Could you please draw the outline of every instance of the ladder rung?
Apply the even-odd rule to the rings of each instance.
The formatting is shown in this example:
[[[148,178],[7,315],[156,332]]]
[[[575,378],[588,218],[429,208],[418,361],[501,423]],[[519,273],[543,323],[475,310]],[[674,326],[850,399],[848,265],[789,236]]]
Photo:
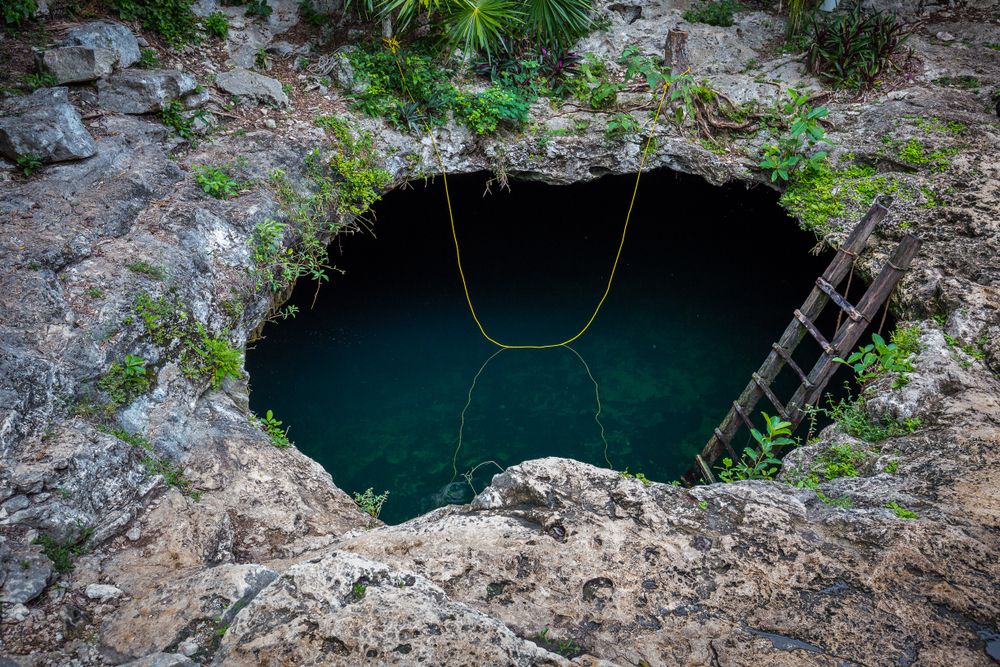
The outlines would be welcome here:
[[[714,430],[714,434],[717,439],[723,444],[729,453],[733,458],[734,461],[738,460],[739,458],[735,451],[720,429],[717,426]]]
[[[859,321],[864,316],[844,297],[827,281],[823,277],[818,277],[816,281],[817,286],[839,307],[854,321]]]
[[[700,469],[702,474],[708,483],[715,483],[716,479],[712,473],[710,468],[702,458],[700,454],[695,456],[696,463]]]
[[[785,407],[775,395],[768,385],[757,373],[752,373],[752,379],[765,394],[774,406],[783,419],[788,420],[789,418]]]
[[[807,376],[801,368],[792,358],[788,351],[777,343],[773,343],[772,348],[799,377],[807,389],[812,388],[812,384],[808,380]]]
[[[795,318],[802,324],[813,337],[821,347],[825,353],[831,356],[836,356],[836,351],[815,326],[806,316],[802,314],[800,310],[796,309],[794,313]]]
[[[734,409],[741,418],[743,422],[748,429],[753,429],[754,426],[749,416],[744,410],[742,406],[735,400],[732,404]]]

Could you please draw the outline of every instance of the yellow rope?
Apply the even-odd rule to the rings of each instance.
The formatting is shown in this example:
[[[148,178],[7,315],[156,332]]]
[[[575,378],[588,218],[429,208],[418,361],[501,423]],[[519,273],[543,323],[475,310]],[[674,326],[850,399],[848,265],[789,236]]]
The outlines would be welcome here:
[[[446,171],[435,137],[426,119],[422,120],[425,130],[431,141],[442,175],[450,224],[456,255],[457,266],[467,304],[473,319],[483,337],[491,343],[503,349],[547,349],[565,346],[578,340],[589,328],[595,320],[610,292],[621,256],[642,173],[652,142],[653,136],[670,84],[665,83],[645,144],[635,182],[620,240],[605,290],[586,324],[573,336],[561,342],[541,345],[511,345],[500,342],[489,335],[477,315],[469,290],[462,263],[460,247],[457,235]],[[382,43],[393,53],[404,90],[412,102],[417,103],[406,82],[406,78],[398,56],[399,42],[394,38],[385,38]]]

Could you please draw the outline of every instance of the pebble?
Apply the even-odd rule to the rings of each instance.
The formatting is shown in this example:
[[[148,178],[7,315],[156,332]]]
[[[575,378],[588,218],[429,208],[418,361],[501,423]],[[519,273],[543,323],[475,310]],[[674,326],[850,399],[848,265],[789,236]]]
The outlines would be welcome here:
[[[133,542],[138,540],[141,535],[141,529],[139,525],[133,525],[126,533],[126,538]]]
[[[192,641],[188,640],[180,644],[178,648],[179,653],[185,656],[190,657],[196,653],[199,649],[198,644]]]
[[[3,622],[19,623],[25,620],[30,614],[29,609],[23,604],[17,604],[5,609],[2,619]]]
[[[949,32],[941,31],[936,34],[937,39],[946,42],[950,42],[955,40],[955,36]]]
[[[275,120],[270,118],[268,118],[264,120],[264,126],[269,129],[275,129],[277,124]]]

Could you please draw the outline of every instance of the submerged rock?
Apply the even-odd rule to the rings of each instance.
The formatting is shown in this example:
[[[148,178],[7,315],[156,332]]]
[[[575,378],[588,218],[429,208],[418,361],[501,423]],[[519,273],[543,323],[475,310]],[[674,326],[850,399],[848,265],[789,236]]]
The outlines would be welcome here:
[[[34,156],[47,163],[86,158],[96,153],[96,145],[76,110],[68,101],[68,90],[63,87],[53,88],[42,88],[24,98],[7,98],[0,106],[0,154],[15,163],[20,156]]]
[[[108,20],[99,20],[82,24],[72,28],[68,31],[63,42],[64,46],[81,46],[93,49],[111,49],[117,53],[119,66],[125,68],[129,67],[140,60],[141,55],[138,42],[134,34],[123,24]]]

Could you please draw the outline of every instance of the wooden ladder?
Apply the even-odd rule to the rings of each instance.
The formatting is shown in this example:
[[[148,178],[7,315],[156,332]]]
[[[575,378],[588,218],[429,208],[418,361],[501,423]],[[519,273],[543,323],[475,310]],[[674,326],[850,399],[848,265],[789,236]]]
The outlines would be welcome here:
[[[794,311],[794,317],[739,397],[732,405],[723,421],[715,430],[700,454],[696,455],[694,464],[680,479],[685,485],[692,485],[702,480],[711,483],[716,481],[711,468],[724,453],[736,461],[740,458],[731,443],[742,426],[753,429],[752,414],[760,399],[766,396],[781,418],[790,422],[793,432],[807,415],[805,408],[818,402],[827,384],[838,367],[834,357],[847,355],[854,347],[906,271],[920,247],[920,239],[909,234],[905,235],[859,302],[854,306],[836,289],[851,270],[858,255],[864,248],[873,230],[885,217],[888,211],[877,200],[845,241],[800,308]],[[792,354],[807,333],[814,338],[823,351],[808,375],[792,358]],[[773,381],[786,365],[800,378],[800,384],[788,403],[782,403],[770,387]],[[830,300],[846,314],[830,341],[825,338],[814,323]]]

